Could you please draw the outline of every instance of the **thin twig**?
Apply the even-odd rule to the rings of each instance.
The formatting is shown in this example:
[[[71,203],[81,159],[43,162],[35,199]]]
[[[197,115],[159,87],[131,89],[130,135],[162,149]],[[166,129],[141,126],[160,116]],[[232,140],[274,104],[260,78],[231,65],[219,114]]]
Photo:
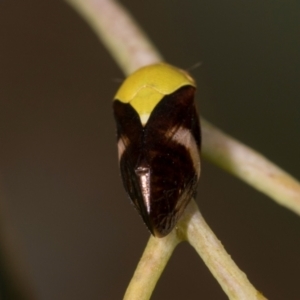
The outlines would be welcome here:
[[[177,245],[180,241],[175,230],[167,236],[161,239],[151,236],[145,249],[142,257],[136,269],[133,277],[128,287],[125,295],[124,300],[145,300],[150,299],[152,293],[159,278],[174,250]]]
[[[243,180],[260,191],[267,195],[278,203],[286,207],[300,215],[300,185],[298,181],[259,153],[231,137],[201,118],[203,141],[202,156],[234,175]]]
[[[254,288],[245,275],[237,266],[228,254],[221,243],[206,223],[198,209],[194,200],[192,200],[180,221],[176,230],[172,231],[167,237],[160,239],[151,236],[140,261],[125,294],[124,300],[145,300],[149,299],[161,274],[171,255],[178,243],[184,240],[188,241],[202,258],[229,298],[237,300],[262,300],[266,298]]]
[[[76,9],[79,13],[90,25],[95,31],[116,61],[124,73],[128,75],[143,66],[155,63],[162,61],[162,57],[147,37],[146,35],[134,21],[127,10],[119,3],[109,0],[64,0]]]
[[[195,249],[219,283],[229,298],[239,300],[245,299],[246,300],[261,300],[266,299],[262,294],[257,291],[249,281],[247,277],[237,266],[226,251],[221,243],[209,227],[202,216],[194,200],[193,199],[186,209],[184,214],[179,223],[179,235],[188,241]]]

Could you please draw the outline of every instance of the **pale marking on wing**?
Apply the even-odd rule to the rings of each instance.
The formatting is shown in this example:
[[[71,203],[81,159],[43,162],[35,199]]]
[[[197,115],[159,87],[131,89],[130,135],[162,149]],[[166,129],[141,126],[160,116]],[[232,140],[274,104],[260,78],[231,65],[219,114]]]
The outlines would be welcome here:
[[[170,130],[167,135],[167,136],[171,137],[172,140],[184,146],[188,151],[190,155],[193,162],[193,165],[198,178],[200,177],[200,163],[199,150],[197,146],[196,142],[193,136],[189,130],[185,128],[181,127],[175,130]]]
[[[120,161],[123,154],[125,150],[129,143],[129,141],[125,136],[121,136],[118,141],[117,145],[118,149],[118,157],[119,161]]]

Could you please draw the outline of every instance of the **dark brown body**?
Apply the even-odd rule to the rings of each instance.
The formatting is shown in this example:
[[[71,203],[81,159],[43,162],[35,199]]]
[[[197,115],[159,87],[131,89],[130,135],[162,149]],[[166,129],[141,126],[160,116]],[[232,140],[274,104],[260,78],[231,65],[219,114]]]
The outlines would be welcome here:
[[[191,86],[184,86],[172,94],[166,96],[157,104],[145,126],[142,126],[139,115],[130,104],[120,102],[116,98],[113,105],[117,128],[117,133],[119,144],[121,143],[122,149],[120,156],[120,167],[124,186],[131,200],[141,215],[152,234],[159,237],[165,236],[173,229],[191,198],[195,196],[200,172],[200,165],[199,154],[201,142],[199,120],[194,101],[195,88]]]

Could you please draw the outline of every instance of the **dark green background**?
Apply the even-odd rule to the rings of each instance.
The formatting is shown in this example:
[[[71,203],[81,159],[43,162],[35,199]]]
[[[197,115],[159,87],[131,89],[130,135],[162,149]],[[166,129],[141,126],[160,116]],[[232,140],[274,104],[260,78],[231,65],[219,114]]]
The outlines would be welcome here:
[[[138,261],[149,235],[140,218],[130,204],[121,185],[117,161],[114,121],[112,115],[111,100],[124,76],[89,26],[64,1],[44,0],[0,0],[0,174],[2,213],[8,233],[13,233],[19,256],[24,261],[26,277],[31,281],[39,299],[45,300],[84,299],[121,299]],[[261,1],[229,0],[190,1],[166,0],[152,1],[128,0],[123,2],[150,36],[168,62],[185,69],[201,61],[203,65],[191,72],[198,82],[198,100],[202,115],[225,131],[259,151],[296,177],[300,178],[299,142],[300,112],[299,94],[300,62],[300,4],[298,0]],[[300,258],[300,217],[276,204],[267,197],[210,164],[204,162],[197,201],[203,214],[228,251],[253,284],[270,299],[300,299],[299,282]],[[151,299],[228,299],[194,250],[185,243],[176,249]]]

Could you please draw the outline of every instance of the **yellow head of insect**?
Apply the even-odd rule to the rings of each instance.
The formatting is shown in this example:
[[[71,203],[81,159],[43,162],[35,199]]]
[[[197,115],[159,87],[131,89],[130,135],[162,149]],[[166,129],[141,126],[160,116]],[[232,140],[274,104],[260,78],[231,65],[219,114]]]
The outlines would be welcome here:
[[[124,103],[129,103],[136,111],[140,117],[142,125],[146,124],[155,106],[162,100],[164,96],[171,94],[180,88],[187,85],[196,86],[195,81],[191,78],[187,72],[164,63],[158,63],[160,64],[149,65],[138,70],[128,77],[121,86],[114,98]]]

